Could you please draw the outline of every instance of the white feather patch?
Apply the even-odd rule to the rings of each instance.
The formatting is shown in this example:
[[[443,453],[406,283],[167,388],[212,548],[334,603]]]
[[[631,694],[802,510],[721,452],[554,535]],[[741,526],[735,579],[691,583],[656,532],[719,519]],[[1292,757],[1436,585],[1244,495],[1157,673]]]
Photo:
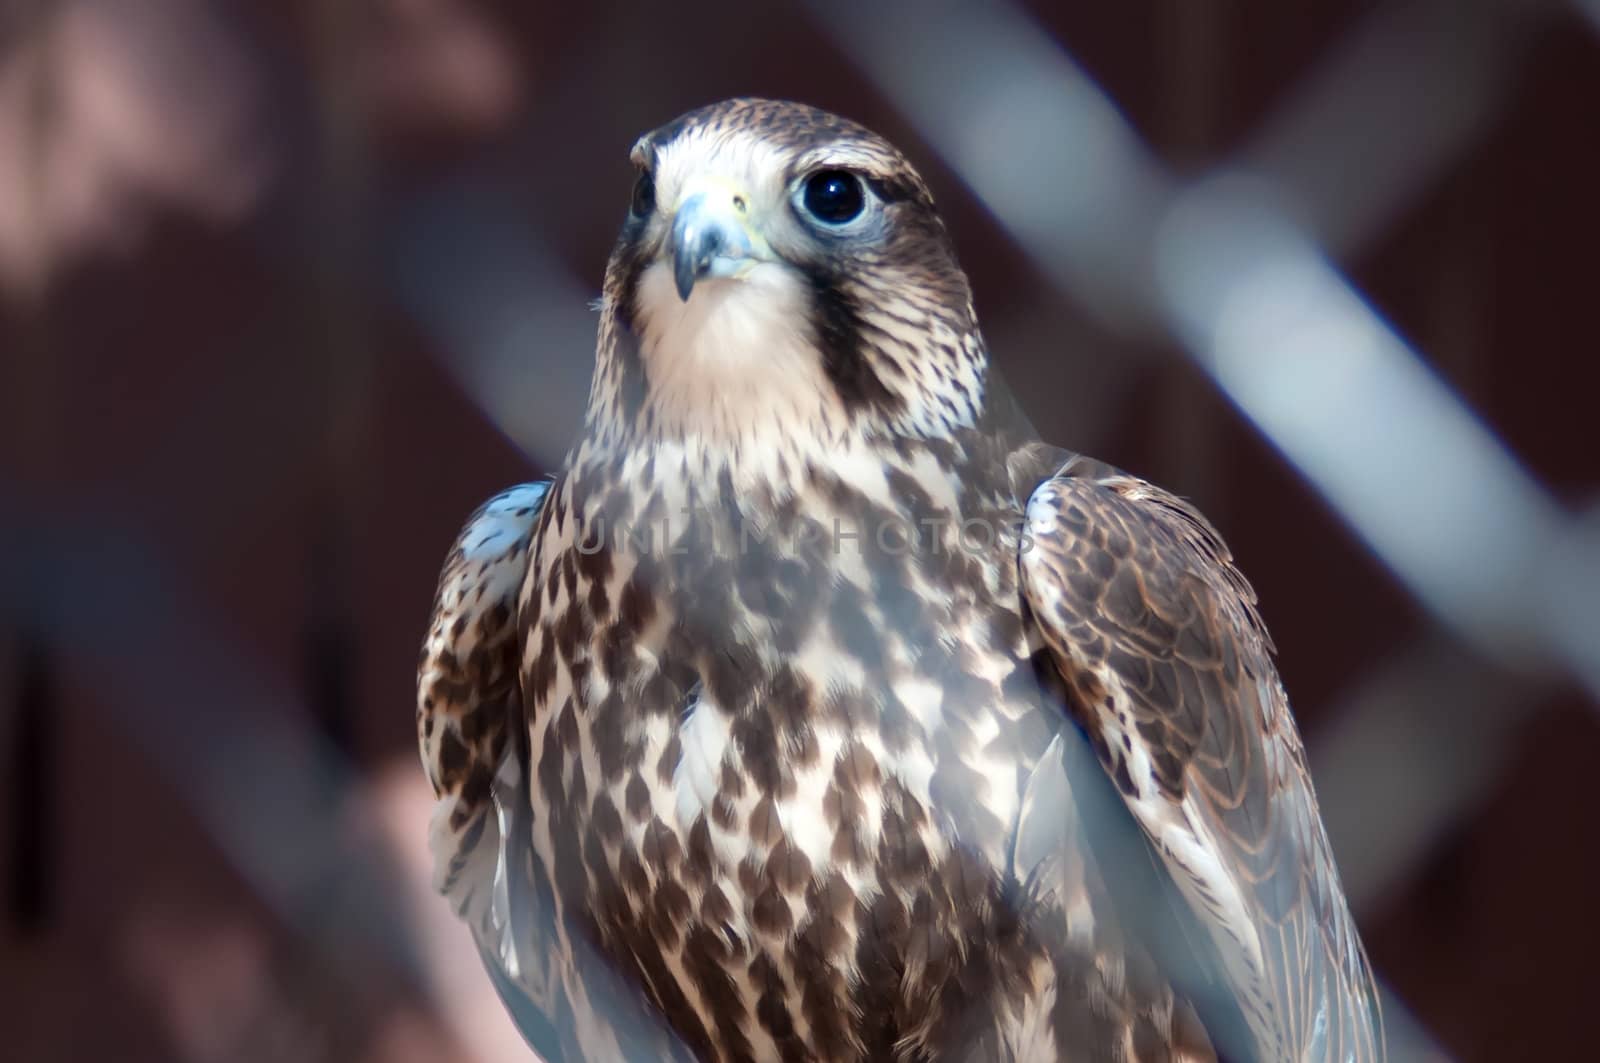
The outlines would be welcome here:
[[[677,735],[681,748],[681,756],[673,776],[673,798],[681,836],[686,837],[697,819],[703,814],[709,821],[718,788],[720,766],[730,740],[730,721],[720,709],[701,698],[692,701]]]

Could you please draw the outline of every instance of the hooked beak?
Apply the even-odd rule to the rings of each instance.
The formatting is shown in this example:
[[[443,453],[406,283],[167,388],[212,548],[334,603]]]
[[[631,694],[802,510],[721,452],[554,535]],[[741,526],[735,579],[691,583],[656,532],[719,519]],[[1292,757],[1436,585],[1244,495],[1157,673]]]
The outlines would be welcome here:
[[[673,219],[671,241],[675,286],[681,299],[687,302],[696,283],[703,277],[739,277],[769,255],[765,242],[749,223],[749,198],[733,188],[714,187],[690,192],[682,201]]]

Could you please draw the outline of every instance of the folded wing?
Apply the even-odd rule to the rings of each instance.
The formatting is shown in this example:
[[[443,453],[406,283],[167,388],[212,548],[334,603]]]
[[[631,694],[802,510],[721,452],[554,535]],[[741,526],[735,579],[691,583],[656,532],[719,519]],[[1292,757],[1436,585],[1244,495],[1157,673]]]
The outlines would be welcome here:
[[[584,935],[564,922],[533,848],[534,810],[529,787],[528,735],[520,684],[521,642],[518,605],[527,575],[530,542],[550,483],[514,486],[484,504],[466,523],[444,564],[419,667],[417,725],[423,763],[437,798],[430,833],[435,885],[469,926],[494,987],[526,1041],[549,1063],[582,1059],[679,1060],[689,1056],[636,986],[626,983]]]
[[[1371,973],[1340,884],[1309,777],[1299,736],[1271,659],[1273,650],[1249,587],[1217,533],[1194,508],[1156,487],[1088,459],[1072,458],[1031,493],[1020,563],[1024,595],[1072,695],[1072,708],[1104,767],[1214,947],[1216,964],[1248,1025],[1259,1060],[1374,1060],[1383,1058],[1381,1019]]]

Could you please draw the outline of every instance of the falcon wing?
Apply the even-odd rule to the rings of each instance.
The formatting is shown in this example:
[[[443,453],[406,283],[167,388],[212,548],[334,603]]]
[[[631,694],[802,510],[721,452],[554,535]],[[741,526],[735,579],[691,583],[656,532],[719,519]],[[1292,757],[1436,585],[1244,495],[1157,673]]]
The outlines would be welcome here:
[[[570,1059],[687,1060],[688,1054],[636,987],[625,983],[582,933],[561,924],[547,875],[533,852],[533,809],[529,785],[528,735],[520,684],[521,645],[518,604],[528,568],[528,549],[550,482],[514,486],[483,505],[468,520],[445,561],[419,666],[417,725],[423,763],[437,798],[429,834],[435,884],[470,928],[495,989],[527,1042],[549,1063]]]
[[[553,942],[536,940],[525,901],[531,893],[530,818],[522,737],[512,723],[521,721],[517,601],[526,570],[529,543],[549,482],[515,486],[488,501],[467,520],[444,564],[419,665],[417,723],[422,762],[437,799],[429,831],[435,885],[470,927],[496,988],[525,1036],[546,1057],[559,1058],[557,1036],[549,1020],[555,1005],[553,978],[540,979],[538,966],[525,970],[518,957],[547,949]]]
[[[481,506],[467,521],[444,564],[419,665],[417,721],[421,759],[437,799],[429,834],[437,887],[476,932],[492,938],[496,927],[504,928],[504,912],[496,915],[492,888],[501,848],[501,827],[495,801],[497,789],[504,794],[519,784],[509,721],[519,710],[517,597],[526,571],[528,543],[549,483],[512,487]]]
[[[1337,875],[1297,731],[1271,659],[1273,648],[1256,609],[1256,598],[1217,533],[1195,509],[1165,491],[1088,459],[1073,457],[1030,494],[1020,565],[1024,596],[1071,694],[1072,709],[1109,776],[1214,947],[1217,963],[1244,1016],[1260,1060],[1379,1060],[1384,1056],[1381,1021],[1373,979]]]

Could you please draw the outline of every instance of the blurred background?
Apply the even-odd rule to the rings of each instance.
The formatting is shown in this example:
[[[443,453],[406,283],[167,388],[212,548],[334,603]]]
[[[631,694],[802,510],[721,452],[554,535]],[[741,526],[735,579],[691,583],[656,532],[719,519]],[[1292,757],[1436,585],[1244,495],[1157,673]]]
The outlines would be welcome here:
[[[1120,4],[563,4],[494,0],[2,0],[0,15],[0,1011],[7,1060],[495,1061],[525,1058],[460,928],[429,889],[424,837],[430,803],[412,738],[414,664],[439,564],[463,516],[499,487],[553,470],[582,416],[603,264],[628,202],[632,139],[687,108],[738,93],[798,98],[864,121],[900,144],[930,178],[970,274],[996,360],[1044,434],[1193,497],[1222,530],[1261,595],[1353,902],[1389,997],[1398,1058],[1580,1059],[1591,1046],[1600,951],[1596,768],[1600,763],[1600,323],[1600,4],[1523,0],[1374,3],[1349,0],[1134,0]]]

